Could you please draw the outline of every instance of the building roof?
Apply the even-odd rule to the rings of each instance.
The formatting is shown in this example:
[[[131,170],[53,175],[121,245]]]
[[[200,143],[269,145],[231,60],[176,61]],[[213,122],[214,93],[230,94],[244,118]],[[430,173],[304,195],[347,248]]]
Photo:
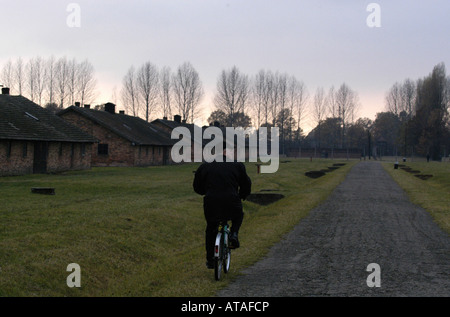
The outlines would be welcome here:
[[[131,116],[103,110],[94,110],[94,109],[72,106],[58,113],[60,115],[72,111],[79,114],[88,119],[111,131],[117,135],[137,145],[148,145],[171,146],[175,143],[175,140],[170,139],[170,135],[169,135],[157,126],[146,121],[138,117]]]
[[[158,122],[166,126],[172,130],[178,127],[184,127],[188,128],[193,134],[194,124],[191,124],[179,121],[173,120],[161,119],[157,119],[153,121],[152,122],[152,123],[156,123]]]
[[[194,129],[196,125],[191,123],[187,123],[183,121],[181,121],[181,116],[177,115],[176,115],[174,119],[175,120],[169,120],[165,118],[163,119],[157,119],[151,122],[154,124],[159,124],[168,128],[172,131],[176,128],[181,127],[187,128],[188,129],[191,136],[191,140],[196,143],[198,142],[195,138],[195,133]],[[203,146],[209,142],[209,140],[203,140],[202,139],[201,144]],[[204,129],[202,128],[201,128],[197,126],[197,128]],[[177,142],[179,141],[175,139],[176,143]]]
[[[154,123],[159,123],[167,127],[172,131],[174,129],[178,127],[184,127],[188,129],[191,135],[191,141],[196,142],[194,129],[196,125],[191,123],[187,123],[180,120],[181,116],[175,116],[174,120],[161,119],[157,119],[151,122]],[[215,122],[213,126],[221,130],[223,139],[226,141],[226,127],[220,125],[219,122]],[[212,141],[209,139],[203,139],[203,134],[206,128],[211,126],[206,126],[200,127],[196,126],[202,130],[202,139],[201,144],[203,147]],[[246,147],[249,147],[249,140],[248,135],[245,135],[244,143]],[[237,144],[237,137],[238,136],[234,135],[234,144]]]
[[[0,139],[13,140],[47,141],[68,142],[93,143],[97,141],[94,137],[84,132],[80,129],[70,124],[50,111],[42,107],[22,96],[15,96],[3,94],[0,97]]]

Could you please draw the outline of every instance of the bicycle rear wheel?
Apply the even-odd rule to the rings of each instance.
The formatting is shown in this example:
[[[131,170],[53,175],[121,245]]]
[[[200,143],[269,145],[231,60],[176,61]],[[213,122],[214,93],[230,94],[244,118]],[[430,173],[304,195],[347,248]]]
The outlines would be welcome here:
[[[228,273],[230,268],[231,262],[231,253],[230,249],[226,247],[225,249],[223,261],[223,267],[224,273]]]
[[[224,258],[223,251],[223,240],[224,238],[222,233],[218,233],[216,240],[215,248],[214,269],[215,276],[215,280],[220,280],[222,276],[223,264],[224,263],[223,258]]]
[[[215,280],[219,281],[221,279],[222,275],[223,262],[219,259],[216,259],[215,262]]]

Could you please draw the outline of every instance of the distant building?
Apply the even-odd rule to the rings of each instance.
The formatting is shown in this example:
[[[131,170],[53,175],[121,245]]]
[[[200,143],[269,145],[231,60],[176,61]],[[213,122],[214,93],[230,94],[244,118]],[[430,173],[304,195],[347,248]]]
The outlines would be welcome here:
[[[22,96],[10,96],[8,88],[3,88],[0,97],[0,176],[58,172],[72,170],[89,169],[91,165],[91,149],[94,142],[96,142],[95,138],[31,101]]]
[[[165,117],[162,119],[157,119],[151,122],[151,123],[155,125],[167,133],[170,137],[174,129],[179,127],[183,127],[188,129],[190,133],[191,137],[191,160],[194,161],[194,144],[195,146],[194,131],[195,125],[190,123],[186,123],[186,120],[182,120],[180,115],[175,115],[173,120],[169,120]],[[202,149],[205,144],[204,139],[198,144]],[[174,139],[174,144],[180,140]]]
[[[164,165],[172,163],[170,151],[174,141],[170,139],[170,135],[166,132],[158,127],[140,118],[126,115],[122,111],[118,113],[115,110],[115,105],[111,103],[107,103],[104,110],[94,110],[87,106],[82,107],[76,106],[72,106],[58,113],[60,117],[95,137],[99,142],[93,150],[92,155],[92,166],[139,166]]]
[[[151,122],[156,125],[162,129],[170,135],[174,129],[180,127],[187,128],[191,136],[191,161],[194,161],[194,149],[195,145],[202,149],[212,140],[208,139],[204,139],[203,136],[204,131],[208,128],[208,126],[199,127],[194,124],[190,123],[186,123],[186,121],[181,119],[181,115],[175,115],[173,120],[168,120],[166,117],[162,119],[157,119]],[[216,121],[217,122],[211,123],[209,127],[214,126],[220,130],[225,142],[226,140],[226,127],[220,125],[220,123]],[[249,157],[249,142],[247,134],[244,141],[245,143],[245,159],[247,160]],[[198,136],[202,139],[198,142],[195,138],[195,127],[202,131],[200,136]],[[234,144],[237,144],[237,138],[238,137],[234,136]],[[176,139],[173,141],[178,142],[178,140]]]

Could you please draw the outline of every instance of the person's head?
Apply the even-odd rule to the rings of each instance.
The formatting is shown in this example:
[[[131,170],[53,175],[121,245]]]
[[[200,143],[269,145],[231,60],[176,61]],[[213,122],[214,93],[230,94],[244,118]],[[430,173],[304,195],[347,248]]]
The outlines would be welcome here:
[[[227,143],[225,140],[223,143],[223,156],[226,157],[227,157],[233,160],[235,159],[235,156],[234,143],[232,149],[227,150]]]

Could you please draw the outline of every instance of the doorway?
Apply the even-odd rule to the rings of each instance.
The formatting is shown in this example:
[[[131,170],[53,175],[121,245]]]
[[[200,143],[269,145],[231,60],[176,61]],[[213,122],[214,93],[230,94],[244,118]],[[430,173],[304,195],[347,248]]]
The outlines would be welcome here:
[[[35,142],[34,145],[34,154],[33,169],[33,173],[46,173],[47,171],[47,166],[48,146],[48,142]]]

